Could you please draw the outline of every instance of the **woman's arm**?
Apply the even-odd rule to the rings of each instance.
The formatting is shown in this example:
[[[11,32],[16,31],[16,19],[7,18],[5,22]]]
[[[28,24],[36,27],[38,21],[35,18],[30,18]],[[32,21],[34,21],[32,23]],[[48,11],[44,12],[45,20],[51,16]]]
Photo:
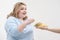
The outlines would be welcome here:
[[[23,23],[19,25],[18,29],[21,33],[22,32],[24,28],[25,28],[27,24],[25,23]]]
[[[60,33],[60,28],[53,28],[43,27],[39,27],[39,29],[46,30],[57,33]]]
[[[36,28],[44,30],[46,30],[57,33],[60,33],[60,28],[47,28],[49,27],[45,24],[38,22],[40,23],[35,24]]]
[[[31,19],[28,19],[21,24],[19,25],[18,29],[21,33],[23,31],[26,26],[27,25],[35,21],[33,20],[35,19],[29,18]]]
[[[24,32],[22,32],[26,26],[27,25],[30,23],[31,23],[35,20],[32,19],[27,21],[27,20],[22,23],[19,24],[21,25],[17,25],[15,19],[11,18],[10,18],[6,21],[5,28],[6,32],[15,37],[21,36],[20,35]],[[29,22],[28,23],[28,21],[29,21]],[[17,26],[18,26],[18,27],[17,28]]]
[[[60,33],[60,28],[45,28],[45,30],[51,31],[56,33]]]

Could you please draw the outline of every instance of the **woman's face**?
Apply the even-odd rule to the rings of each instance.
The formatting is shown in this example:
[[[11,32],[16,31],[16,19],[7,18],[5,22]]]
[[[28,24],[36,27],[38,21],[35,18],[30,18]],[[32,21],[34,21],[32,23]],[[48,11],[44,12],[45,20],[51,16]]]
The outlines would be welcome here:
[[[27,10],[26,12],[27,9],[25,5],[21,5],[19,9],[19,10],[18,14],[19,18],[24,18],[26,16]]]

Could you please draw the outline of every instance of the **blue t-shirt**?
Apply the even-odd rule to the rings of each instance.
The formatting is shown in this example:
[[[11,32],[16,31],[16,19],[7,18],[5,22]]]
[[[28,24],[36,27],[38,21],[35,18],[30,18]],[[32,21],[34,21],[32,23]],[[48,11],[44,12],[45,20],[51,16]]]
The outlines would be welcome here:
[[[22,21],[17,18],[16,18],[12,16],[10,16],[7,20],[5,25],[5,29],[7,33],[7,40],[33,40],[34,39],[33,36],[33,26],[29,24],[29,25],[26,26],[22,32],[18,31],[18,27],[21,23],[22,25]]]

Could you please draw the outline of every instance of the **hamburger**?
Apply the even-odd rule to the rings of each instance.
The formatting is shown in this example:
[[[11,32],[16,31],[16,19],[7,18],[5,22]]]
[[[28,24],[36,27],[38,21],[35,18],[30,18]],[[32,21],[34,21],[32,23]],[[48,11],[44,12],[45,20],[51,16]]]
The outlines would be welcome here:
[[[43,23],[39,22],[35,24],[35,27],[40,28],[47,27],[47,25]]]

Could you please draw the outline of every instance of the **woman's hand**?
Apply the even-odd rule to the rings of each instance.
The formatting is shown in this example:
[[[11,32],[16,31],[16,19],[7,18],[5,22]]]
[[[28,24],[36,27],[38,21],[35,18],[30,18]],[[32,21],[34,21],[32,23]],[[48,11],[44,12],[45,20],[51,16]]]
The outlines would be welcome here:
[[[29,24],[35,21],[34,20],[33,18],[28,18],[30,19],[26,19],[24,22],[25,24]]]

